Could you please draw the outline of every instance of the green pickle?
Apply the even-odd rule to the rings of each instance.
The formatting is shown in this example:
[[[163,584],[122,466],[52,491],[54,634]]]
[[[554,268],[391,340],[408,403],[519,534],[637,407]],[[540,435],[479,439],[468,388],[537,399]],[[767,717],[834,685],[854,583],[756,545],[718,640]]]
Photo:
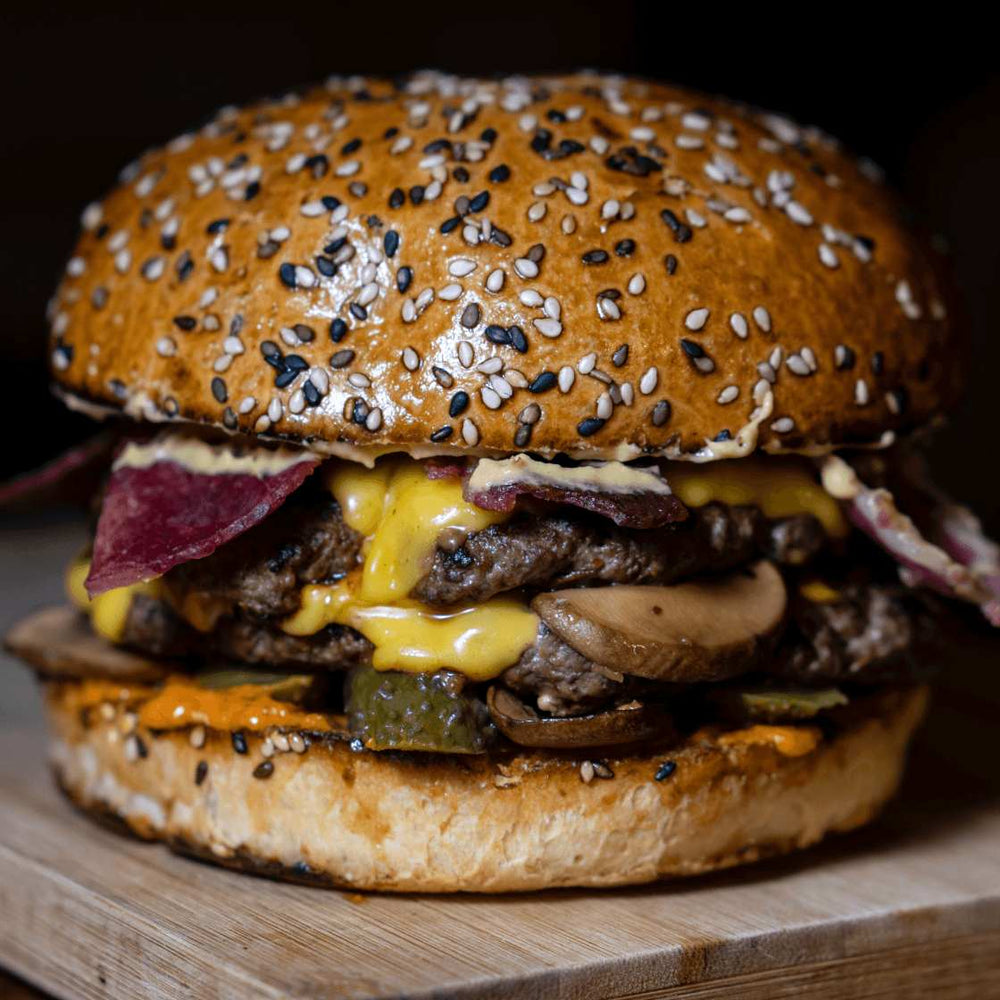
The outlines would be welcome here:
[[[750,721],[757,722],[799,721],[814,718],[822,712],[848,703],[847,697],[836,688],[818,689],[762,689],[737,691],[732,693],[742,714]]]
[[[484,704],[463,692],[463,680],[460,675],[444,670],[433,673],[384,672],[365,667],[352,670],[345,683],[345,705],[351,733],[370,750],[398,750],[473,754],[485,752],[495,733]]]

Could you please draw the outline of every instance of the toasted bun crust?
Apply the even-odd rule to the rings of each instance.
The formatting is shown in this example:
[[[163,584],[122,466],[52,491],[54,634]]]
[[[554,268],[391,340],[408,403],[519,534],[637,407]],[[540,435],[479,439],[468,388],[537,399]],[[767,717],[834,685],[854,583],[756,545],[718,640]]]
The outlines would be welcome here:
[[[581,761],[545,752],[521,753],[502,760],[353,752],[345,741],[313,739],[302,752],[279,753],[268,759],[274,770],[260,778],[262,735],[246,733],[247,754],[235,753],[230,733],[210,731],[203,745],[194,747],[188,731],[122,733],[122,718],[96,717],[86,723],[73,707],[72,681],[46,683],[54,769],[61,786],[79,806],[104,818],[115,818],[136,834],[226,865],[273,876],[366,890],[504,892],[563,886],[613,886],[710,871],[812,844],[829,832],[847,830],[867,822],[898,786],[908,740],[925,709],[925,689],[879,696],[845,729],[804,757],[784,757],[770,745],[748,744],[725,748],[709,740],[603,758],[615,776],[581,781]],[[673,774],[658,781],[653,777],[665,759],[677,763]]]
[[[951,404],[959,375],[941,280],[926,248],[904,228],[896,200],[827,137],[779,118],[666,85],[591,75],[482,82],[426,73],[402,83],[338,79],[298,97],[219,113],[211,123],[132,163],[105,201],[85,210],[83,233],[51,309],[53,372],[69,402],[146,418],[192,420],[333,450],[342,446],[519,451],[627,458],[642,452],[731,458],[759,444],[770,450],[872,442],[925,422]]]

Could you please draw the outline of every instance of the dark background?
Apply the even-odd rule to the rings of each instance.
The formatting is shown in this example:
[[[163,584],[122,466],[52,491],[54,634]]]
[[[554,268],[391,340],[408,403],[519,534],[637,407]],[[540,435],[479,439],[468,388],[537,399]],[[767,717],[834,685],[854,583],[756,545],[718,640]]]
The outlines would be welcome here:
[[[242,5],[123,3],[97,7],[66,1],[53,4],[21,3],[0,15],[0,71],[5,98],[0,175],[2,326],[0,353],[4,375],[4,444],[0,476],[29,466],[91,429],[84,419],[68,415],[47,395],[44,362],[44,304],[71,249],[81,208],[111,184],[119,168],[147,146],[160,143],[203,119],[218,105],[275,93],[337,73],[395,73],[425,66],[479,74],[597,67],[663,78],[768,106],[824,128],[880,163],[931,227],[947,236],[953,248],[955,273],[976,352],[966,405],[934,445],[935,460],[953,491],[975,503],[996,529],[1000,511],[993,467],[1000,455],[992,422],[1000,357],[1000,205],[992,191],[1000,172],[1000,68],[985,24],[970,20],[954,5],[921,24],[917,5],[881,26],[877,4],[862,10],[816,4],[791,11],[755,6],[743,21],[722,8],[620,0],[604,2],[486,2],[380,3],[296,2]]]

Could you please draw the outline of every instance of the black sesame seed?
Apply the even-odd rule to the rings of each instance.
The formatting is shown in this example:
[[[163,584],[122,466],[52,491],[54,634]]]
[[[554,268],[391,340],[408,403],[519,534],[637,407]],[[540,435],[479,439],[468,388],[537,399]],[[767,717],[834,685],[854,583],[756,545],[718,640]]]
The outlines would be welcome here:
[[[471,303],[466,306],[461,315],[460,321],[462,326],[468,329],[474,328],[478,323],[480,319],[480,306],[476,303]]]
[[[324,254],[335,254],[339,249],[345,245],[347,241],[347,237],[340,237],[324,246]]]
[[[385,253],[388,258],[394,257],[398,249],[400,241],[398,232],[394,230],[388,230],[384,237],[383,242]]]
[[[311,380],[306,380],[302,387],[307,404],[312,407],[317,406],[320,402],[322,397],[318,389]]]
[[[279,269],[279,276],[282,282],[288,287],[293,289],[296,287],[295,266],[289,263],[283,263]]]
[[[675,255],[671,254],[665,255],[664,262],[668,275],[673,276],[676,272],[678,264],[678,260]]]
[[[469,397],[467,393],[460,390],[455,393],[451,398],[449,405],[449,416],[456,417],[463,413],[467,408],[469,404]]]
[[[264,760],[253,769],[252,776],[256,779],[267,779],[274,773],[274,763],[270,760]]]
[[[593,249],[581,255],[583,263],[590,265],[607,263],[609,256],[606,251],[599,249]]]
[[[723,429],[712,439],[716,442],[722,442],[727,441],[732,439],[732,435],[730,429]]]
[[[494,183],[502,183],[509,179],[510,175],[510,168],[505,164],[499,164],[491,170],[488,176],[490,181]]]
[[[399,132],[399,128],[395,126],[391,126],[387,128],[383,134],[383,139],[390,139],[396,136]]]
[[[510,334],[508,330],[502,326],[494,324],[490,324],[484,331],[487,339],[494,343],[505,345],[510,345]]]
[[[578,433],[583,437],[588,437],[599,431],[605,424],[607,420],[597,417],[588,417],[581,421],[577,426]]]
[[[226,428],[231,431],[235,431],[238,426],[238,419],[236,413],[230,406],[226,406],[223,412],[223,423]]]
[[[546,370],[537,375],[533,381],[527,386],[529,391],[536,394],[545,392],[555,387],[558,381],[556,374],[554,372]]]
[[[389,208],[395,209],[401,207],[405,201],[405,193],[401,188],[397,187],[391,192],[388,201]]]
[[[329,327],[329,335],[332,342],[339,343],[347,333],[348,328],[345,320],[338,317],[332,320]]]
[[[440,227],[440,232],[446,235],[453,231],[461,222],[460,216],[456,215],[444,221]]]
[[[439,428],[430,435],[430,440],[435,443],[438,443],[446,440],[450,438],[454,432],[451,426],[446,425]]]
[[[230,336],[238,336],[242,330],[244,325],[244,318],[243,314],[235,314],[230,323],[229,330]]]
[[[444,388],[449,389],[453,386],[454,382],[452,375],[444,368],[437,366],[432,366],[432,373],[436,381]]]
[[[271,355],[265,354],[264,358],[265,362],[280,371],[284,371],[284,363],[280,352],[276,355]]]
[[[488,191],[484,190],[472,198],[469,203],[469,212],[477,213],[486,208],[489,203],[490,195]]]
[[[327,173],[329,169],[329,162],[328,157],[324,154],[320,153],[309,157],[305,162],[304,167],[310,171],[314,179],[319,179]]]
[[[260,348],[262,354],[267,358],[280,358],[282,353],[274,341],[266,340],[261,343]]]
[[[241,731],[232,732],[231,739],[232,745],[235,752],[242,755],[248,753],[248,748],[245,736]]]
[[[359,149],[362,143],[361,138],[354,138],[342,146],[340,151],[342,155],[349,155]]]
[[[528,248],[526,255],[527,258],[536,264],[541,262],[544,259],[546,251],[544,244],[537,243]]]
[[[877,351],[872,354],[870,365],[872,373],[877,376],[883,374],[884,368],[884,355],[882,351]]]
[[[467,169],[461,166],[457,166],[452,172],[453,177],[460,183],[466,183],[470,179],[470,175]]]
[[[557,109],[549,109],[546,113],[546,117],[551,121],[555,123],[565,123],[567,119],[565,114]]]
[[[424,199],[425,193],[425,187],[421,185],[416,185],[410,188],[410,198],[413,205],[416,206],[420,205]]]
[[[635,241],[631,239],[622,239],[614,246],[615,254],[620,257],[625,257],[629,256],[634,252],[636,245]]]
[[[352,407],[351,418],[353,422],[363,426],[368,415],[369,411],[368,405],[362,398],[355,399]]]
[[[309,343],[315,339],[315,332],[313,328],[303,323],[295,323],[292,328],[296,334],[300,342]]]
[[[194,781],[196,786],[200,786],[204,781],[208,773],[208,765],[206,761],[200,760],[196,766],[194,776]]]
[[[221,218],[210,222],[206,228],[206,232],[210,234],[216,234],[225,230],[230,223],[230,219],[226,218]]]
[[[856,355],[853,349],[845,345],[840,353],[840,357],[836,367],[840,370],[849,370],[853,368],[856,362]]]
[[[320,200],[324,207],[329,211],[333,211],[340,206],[341,202],[337,197],[330,195],[323,195]]]
[[[480,136],[481,141],[491,145],[497,139],[497,131],[491,127],[483,130]]]
[[[530,442],[532,431],[532,425],[527,423],[521,423],[515,432],[514,437],[514,442],[515,446],[522,449],[527,447]]]
[[[139,758],[144,759],[148,757],[148,749],[145,743],[140,736],[135,736],[134,738],[136,750]]]
[[[506,248],[512,244],[512,238],[507,232],[494,225],[491,230],[490,241],[496,245]]]
[[[705,357],[706,353],[702,347],[697,343],[687,338],[681,338],[680,341],[681,346],[687,356],[694,359],[699,359]]]
[[[672,411],[672,407],[668,400],[662,400],[657,402],[652,411],[651,419],[653,424],[658,427],[664,425],[670,418]]]
[[[655,781],[662,781],[673,775],[676,770],[677,766],[675,761],[669,760],[671,761],[666,761],[659,765],[655,774]]]
[[[245,201],[249,201],[255,198],[259,193],[261,189],[260,181],[252,181],[247,187],[245,191],[244,198]]]
[[[217,402],[222,403],[226,403],[228,399],[228,394],[225,381],[220,376],[215,376],[211,381],[211,390],[213,395]]]
[[[538,129],[530,142],[531,149],[537,153],[543,153],[550,147],[552,139],[552,133],[546,129]]]
[[[660,214],[662,219],[672,231],[676,242],[683,243],[690,241],[692,237],[693,233],[690,227],[680,221],[676,214],[671,209],[663,209]]]
[[[528,351],[528,342],[523,330],[519,325],[512,325],[507,331],[509,338],[509,342],[518,352],[523,354]]]
[[[276,376],[274,384],[276,388],[285,388],[291,384],[297,377],[299,372],[292,370],[286,370],[281,372]]]
[[[450,150],[452,145],[449,139],[443,138],[438,138],[426,144],[423,148],[424,154],[432,154],[446,150]]]
[[[173,322],[181,331],[188,332],[194,330],[197,325],[197,319],[189,315],[178,315],[173,318]]]
[[[284,365],[287,370],[298,372],[309,369],[309,363],[299,355],[295,354],[289,354],[284,359]]]
[[[412,268],[405,266],[397,271],[396,281],[398,290],[402,293],[406,292],[412,282],[413,274]]]
[[[620,345],[612,355],[612,362],[615,367],[621,367],[627,362],[628,358],[629,348],[627,344]]]
[[[326,277],[331,277],[337,274],[338,267],[331,258],[320,255],[314,258],[315,265],[320,274]]]
[[[355,356],[355,352],[350,349],[341,349],[333,354],[330,359],[330,367],[334,369],[339,369],[345,367],[351,363]]]
[[[363,321],[367,319],[368,313],[366,308],[358,303],[351,303],[349,310],[352,316],[359,321]]]

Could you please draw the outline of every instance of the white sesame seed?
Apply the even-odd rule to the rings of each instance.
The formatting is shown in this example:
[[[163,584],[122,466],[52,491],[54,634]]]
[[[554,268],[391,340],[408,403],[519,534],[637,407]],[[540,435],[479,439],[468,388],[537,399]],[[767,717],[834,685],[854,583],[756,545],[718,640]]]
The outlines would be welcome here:
[[[650,366],[640,379],[639,386],[640,392],[645,395],[648,395],[656,389],[659,377],[658,370],[655,366]]]
[[[686,328],[691,331],[699,331],[704,327],[710,314],[710,309],[702,307],[689,311],[686,316],[684,322]]]
[[[788,216],[793,221],[802,226],[809,226],[813,224],[813,217],[804,206],[793,200],[789,200],[785,206],[785,211]]]
[[[491,374],[489,377],[489,386],[503,399],[509,399],[513,394],[513,387],[500,374]]]
[[[292,394],[289,400],[288,407],[293,414],[299,414],[305,409],[305,397],[302,389],[296,389]]]
[[[538,291],[534,289],[524,289],[519,294],[519,300],[526,306],[534,308],[541,307],[545,301]]]
[[[408,346],[402,351],[402,364],[410,371],[414,371],[419,367],[420,361],[419,355],[413,348]]]
[[[561,306],[558,299],[553,296],[549,296],[544,299],[542,306],[545,313],[549,318],[558,320],[561,316]]]
[[[826,243],[820,243],[818,249],[818,255],[821,262],[827,267],[833,269],[839,267],[839,258],[833,249]]]
[[[577,365],[577,369],[580,374],[588,374],[594,370],[597,360],[597,356],[596,352],[591,352],[580,359]]]
[[[794,429],[795,423],[793,419],[789,417],[782,417],[773,421],[770,426],[773,431],[780,434],[788,433]]]
[[[717,398],[717,403],[721,405],[727,405],[738,399],[740,389],[737,385],[730,384],[723,389],[719,394]]]
[[[468,368],[472,366],[474,362],[474,350],[470,342],[466,340],[461,340],[457,346],[457,355],[460,363],[464,368]]]
[[[474,446],[478,443],[479,437],[479,433],[473,421],[469,418],[465,418],[462,424],[461,431],[463,439],[469,446]]]
[[[685,217],[690,225],[695,228],[704,228],[707,224],[706,219],[698,212],[689,208],[685,210]]]
[[[745,208],[737,206],[726,210],[723,217],[728,221],[735,224],[749,223],[752,219],[750,212]]]
[[[807,376],[811,374],[811,370],[805,360],[796,354],[792,354],[785,361],[786,367],[794,374],[798,376]]]
[[[463,286],[458,283],[451,283],[438,290],[437,297],[445,301],[453,301],[459,298],[463,292]]]
[[[504,365],[502,358],[495,356],[486,359],[477,366],[477,371],[487,375],[496,373],[502,370]]]
[[[177,351],[177,345],[175,340],[169,336],[164,336],[159,338],[156,344],[157,353],[162,357],[171,357],[175,355]]]
[[[561,368],[558,374],[558,388],[564,394],[569,392],[573,385],[575,380],[575,373],[572,367],[566,365]]]
[[[527,258],[519,258],[514,261],[514,271],[523,279],[529,279],[537,277],[539,270],[538,265],[533,261]]]
[[[278,397],[272,397],[267,408],[267,416],[272,423],[277,423],[281,418],[283,414],[283,405]]]
[[[537,222],[544,218],[547,212],[547,207],[545,203],[540,201],[536,201],[527,209],[527,216],[530,221]]]
[[[260,415],[254,423],[254,433],[261,434],[267,431],[271,425],[271,421],[268,415],[266,413]]]
[[[485,406],[490,409],[499,409],[503,401],[497,392],[492,387],[487,385],[482,387],[480,391],[481,398]]]
[[[576,231],[577,222],[575,216],[572,214],[567,214],[562,219],[560,224],[562,232],[566,235],[569,235]]]
[[[304,288],[314,287],[317,282],[316,276],[312,270],[302,265],[295,265],[295,278],[296,284]]]
[[[771,328],[771,318],[767,309],[762,306],[757,306],[752,310],[752,315],[754,320],[760,329],[764,332],[770,332]]]
[[[417,313],[413,298],[408,298],[403,301],[401,309],[401,317],[404,323],[413,323],[417,318]]]
[[[629,280],[627,287],[628,293],[634,296],[640,295],[644,292],[646,285],[646,281],[644,277],[641,273],[635,273]]]
[[[370,379],[364,374],[360,372],[352,372],[348,377],[349,384],[356,388],[368,388],[370,385]]]
[[[505,279],[505,272],[500,268],[496,268],[488,274],[485,284],[486,289],[491,292],[496,293],[502,289]],[[515,269],[517,265],[515,262]]]
[[[605,220],[610,220],[617,216],[620,210],[620,202],[615,199],[607,199],[601,207],[601,217]]]
[[[245,396],[240,402],[238,406],[238,412],[242,415],[247,415],[256,407],[256,399],[252,396]]]
[[[378,407],[374,407],[369,412],[365,419],[365,427],[371,432],[375,432],[381,427],[382,421],[382,410]]]
[[[548,318],[534,320],[534,325],[543,336],[550,338],[555,338],[561,335],[562,331],[562,324],[557,320]]]
[[[476,262],[467,258],[458,258],[449,262],[448,270],[451,275],[458,277],[463,277],[473,272],[477,266]]]
[[[605,296],[599,296],[596,303],[597,312],[600,318],[605,321],[618,321],[621,317],[621,310],[617,303],[612,298]]]
[[[855,384],[854,398],[856,405],[861,406],[867,405],[870,399],[870,395],[868,386],[864,379],[858,379]]]
[[[220,374],[226,372],[232,363],[233,359],[233,356],[228,354],[222,354],[213,363],[212,367],[214,372]]]
[[[361,169],[361,163],[357,160],[350,160],[342,163],[337,166],[334,172],[339,177],[346,177],[355,175]]]

